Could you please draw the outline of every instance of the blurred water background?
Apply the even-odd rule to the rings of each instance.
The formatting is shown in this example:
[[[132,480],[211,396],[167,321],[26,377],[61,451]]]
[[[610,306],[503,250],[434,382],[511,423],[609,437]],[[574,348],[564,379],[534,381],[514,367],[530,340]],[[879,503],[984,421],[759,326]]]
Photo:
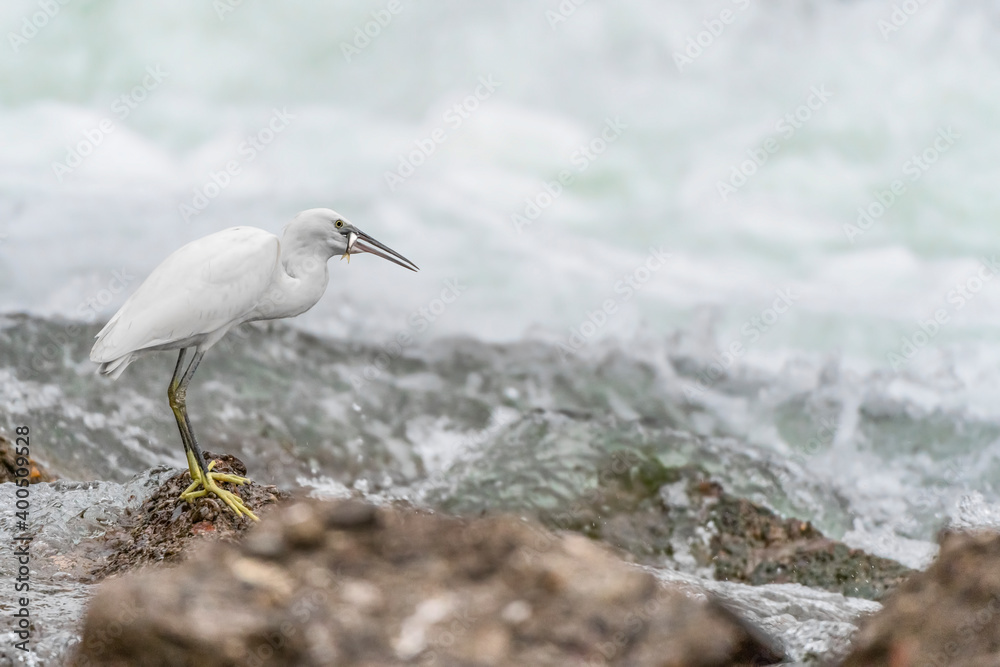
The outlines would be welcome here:
[[[0,403],[8,428],[27,421],[38,432],[38,456],[70,478],[123,480],[154,463],[184,464],[164,394],[171,358],[142,360],[115,386],[91,377],[89,338],[168,251],[205,234],[240,223],[276,232],[300,209],[329,206],[423,267],[417,276],[370,257],[332,263],[329,292],[292,327],[256,327],[210,355],[191,392],[194,421],[211,449],[229,449],[247,459],[255,478],[322,489],[342,485],[418,498],[448,496],[460,506],[536,507],[586,487],[589,455],[618,447],[650,447],[665,460],[706,464],[726,485],[781,511],[815,521],[832,536],[917,565],[927,561],[935,531],[961,508],[970,516],[1000,499],[1000,289],[999,190],[1000,3],[983,0],[955,3],[783,0],[496,3],[379,1],[277,5],[254,1],[9,0],[0,10],[0,308],[4,313]],[[635,429],[673,429],[706,438],[702,448],[680,448]],[[531,471],[509,468],[517,458],[533,461]]]

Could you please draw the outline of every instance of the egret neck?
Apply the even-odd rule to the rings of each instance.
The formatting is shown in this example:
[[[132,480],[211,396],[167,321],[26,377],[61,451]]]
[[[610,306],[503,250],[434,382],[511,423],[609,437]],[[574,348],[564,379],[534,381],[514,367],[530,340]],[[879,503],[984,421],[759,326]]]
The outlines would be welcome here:
[[[282,238],[261,229],[245,226],[228,228],[188,243],[162,261],[101,330],[89,356],[102,375],[117,379],[138,356],[162,350],[180,350],[167,393],[187,457],[191,483],[179,498],[189,503],[208,495],[216,497],[238,515],[257,520],[240,495],[219,485],[245,485],[249,479],[213,470],[216,460],[208,461],[191,428],[186,401],[187,389],[205,353],[234,327],[243,322],[293,317],[307,311],[320,300],[328,283],[328,262],[336,253],[371,253],[414,272],[419,270],[416,265],[361,230],[330,208],[304,210],[288,223]]]
[[[286,235],[282,240],[280,260],[275,268],[276,274],[273,287],[258,306],[255,319],[269,319],[291,317],[305,312],[317,303],[324,293],[329,280],[328,261],[336,251],[328,245],[320,243],[297,243]]]

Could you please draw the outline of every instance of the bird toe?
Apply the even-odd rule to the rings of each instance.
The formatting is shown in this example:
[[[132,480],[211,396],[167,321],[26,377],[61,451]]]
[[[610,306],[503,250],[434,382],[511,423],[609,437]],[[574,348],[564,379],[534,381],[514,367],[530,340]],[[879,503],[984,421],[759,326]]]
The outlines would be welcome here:
[[[219,486],[219,482],[226,482],[238,485],[246,484],[251,480],[239,476],[213,472],[209,472],[199,475],[185,491],[180,494],[180,499],[191,503],[196,499],[211,494],[219,498],[238,516],[245,516],[257,522],[259,518],[249,509],[238,495]]]

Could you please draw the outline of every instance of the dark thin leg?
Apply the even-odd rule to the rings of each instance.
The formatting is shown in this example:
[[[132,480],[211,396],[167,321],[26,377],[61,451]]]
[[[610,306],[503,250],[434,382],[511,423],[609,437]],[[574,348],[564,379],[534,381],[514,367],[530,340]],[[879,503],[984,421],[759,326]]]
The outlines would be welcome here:
[[[185,390],[204,355],[204,352],[196,352],[191,362],[185,371],[183,376],[180,381],[180,387]]]
[[[182,348],[179,353],[178,358],[168,391],[168,396],[172,396],[172,391],[178,386],[180,378],[182,374],[183,363],[188,351],[188,348]]]
[[[188,352],[187,347],[180,350],[174,372],[168,387],[168,396],[169,404],[175,415],[185,451],[190,450],[188,433],[183,422],[180,412],[184,403],[183,398],[178,400],[177,393],[183,373],[185,360]]]
[[[183,414],[183,419],[189,438],[189,445],[203,473],[206,473],[206,463],[201,449],[193,432],[186,408],[186,391],[188,386],[204,355],[204,352],[196,352],[193,357],[190,364],[185,371],[179,385],[178,390],[181,400],[181,410]]]
[[[213,495],[220,499],[239,516],[245,516],[255,521],[258,519],[246,506],[239,496],[219,486],[220,481],[238,485],[248,483],[247,479],[239,476],[211,471],[211,465],[207,465],[193,432],[186,408],[186,390],[205,353],[196,350],[190,362],[185,368],[185,361],[190,348],[180,350],[176,367],[168,389],[168,396],[184,445],[189,467],[192,483],[179,497],[189,502],[208,494]]]
[[[186,368],[184,363],[190,348],[185,348],[180,350],[177,363],[168,390],[168,398],[177,423],[185,450],[192,453],[203,474],[206,470],[206,466],[202,452],[193,433],[186,409],[186,390],[204,354],[203,352],[196,352]]]

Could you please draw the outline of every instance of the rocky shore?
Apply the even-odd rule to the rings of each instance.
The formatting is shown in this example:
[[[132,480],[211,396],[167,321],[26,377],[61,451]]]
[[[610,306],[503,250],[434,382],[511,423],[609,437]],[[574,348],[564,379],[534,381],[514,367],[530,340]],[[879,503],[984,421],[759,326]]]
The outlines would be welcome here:
[[[92,573],[98,580],[110,575],[131,571],[149,564],[175,563],[184,559],[195,542],[204,541],[198,538],[210,538],[216,541],[235,542],[253,525],[249,520],[237,516],[214,497],[194,504],[179,502],[178,498],[190,482],[189,475],[181,474],[170,478],[156,489],[136,511],[129,512],[100,539],[109,546],[110,554]],[[267,513],[278,501],[290,499],[289,494],[274,487],[251,483],[247,485],[229,485],[258,516]],[[214,471],[241,476],[247,475],[245,464],[229,455],[215,455],[205,451],[206,460],[217,460]]]
[[[29,484],[55,481],[56,477],[48,471],[46,467],[39,463],[33,458],[29,456],[25,457],[18,454],[15,442],[0,433],[0,483],[9,482],[16,482],[20,479],[26,479]]]
[[[197,550],[178,567],[154,569],[108,581],[97,593],[87,616],[75,665],[286,665],[290,666],[353,665],[686,665],[774,664],[784,657],[776,642],[716,601],[699,601],[658,584],[652,575],[623,563],[615,553],[580,535],[554,535],[536,525],[510,517],[466,519],[351,501],[323,502],[292,503],[275,511],[238,543],[217,542]],[[114,637],[107,634],[111,627],[122,628]]]
[[[694,467],[674,470],[640,465],[608,487],[615,506],[592,507],[593,517],[576,507],[577,525],[554,530],[543,523],[509,515],[453,516],[399,502],[293,500],[278,488],[252,484],[233,488],[262,519],[260,526],[237,518],[214,499],[179,504],[176,497],[188,482],[186,473],[159,474],[145,483],[145,495],[113,518],[99,538],[81,540],[72,552],[51,555],[59,576],[75,578],[95,589],[71,657],[76,665],[383,665],[406,664],[447,665],[695,665],[776,664],[832,658],[830,650],[808,651],[822,633],[842,627],[841,653],[862,609],[874,612],[873,602],[845,614],[835,610],[840,594],[877,598],[907,576],[906,568],[826,539],[808,523],[780,517],[748,501],[734,498]],[[671,580],[666,574],[677,545],[699,530],[707,536],[691,554],[720,581],[714,591],[696,578]],[[802,600],[796,590],[781,604],[777,585],[799,583],[830,591],[826,599]],[[217,468],[242,475],[243,463],[226,455]],[[789,622],[789,608],[776,608],[789,602],[804,615]],[[743,592],[761,590],[756,601]],[[822,629],[808,617],[824,618]]]
[[[767,508],[728,492],[699,466],[666,467],[654,458],[633,457],[620,474],[605,475],[600,495],[582,498],[570,512],[542,516],[547,525],[576,531],[624,549],[643,563],[705,575],[720,581],[731,581],[755,585],[793,583],[876,601],[911,574],[912,570],[890,559],[878,557],[826,537],[808,521],[781,517]]]
[[[176,498],[189,481],[184,471],[150,470],[127,484],[48,482],[44,466],[30,462],[32,490],[52,510],[36,552],[37,579],[45,582],[39,600],[59,600],[58,589],[74,591],[62,611],[35,619],[37,635],[60,638],[62,649],[40,654],[37,664],[124,665],[722,665],[821,664],[914,666],[990,664],[1000,586],[994,572],[1000,558],[1000,535],[987,532],[944,532],[939,559],[922,573],[829,539],[808,522],[785,517],[727,491],[699,466],[673,467],[635,455],[603,477],[600,494],[583,494],[570,508],[529,518],[502,512],[451,514],[353,492],[353,498],[334,500],[297,499],[275,487],[253,483],[233,488],[262,519],[259,525],[236,517],[213,498],[180,504]],[[242,461],[221,455],[217,469],[244,475]],[[18,464],[3,440],[0,458]],[[5,652],[0,664],[18,664],[16,655]]]
[[[886,601],[884,609],[866,621],[855,638],[853,651],[844,663],[844,667],[862,667],[870,665],[951,667],[996,665],[1000,660],[1000,534],[990,531],[948,532],[941,535],[941,549],[937,560],[925,571],[914,574],[898,587]]]

